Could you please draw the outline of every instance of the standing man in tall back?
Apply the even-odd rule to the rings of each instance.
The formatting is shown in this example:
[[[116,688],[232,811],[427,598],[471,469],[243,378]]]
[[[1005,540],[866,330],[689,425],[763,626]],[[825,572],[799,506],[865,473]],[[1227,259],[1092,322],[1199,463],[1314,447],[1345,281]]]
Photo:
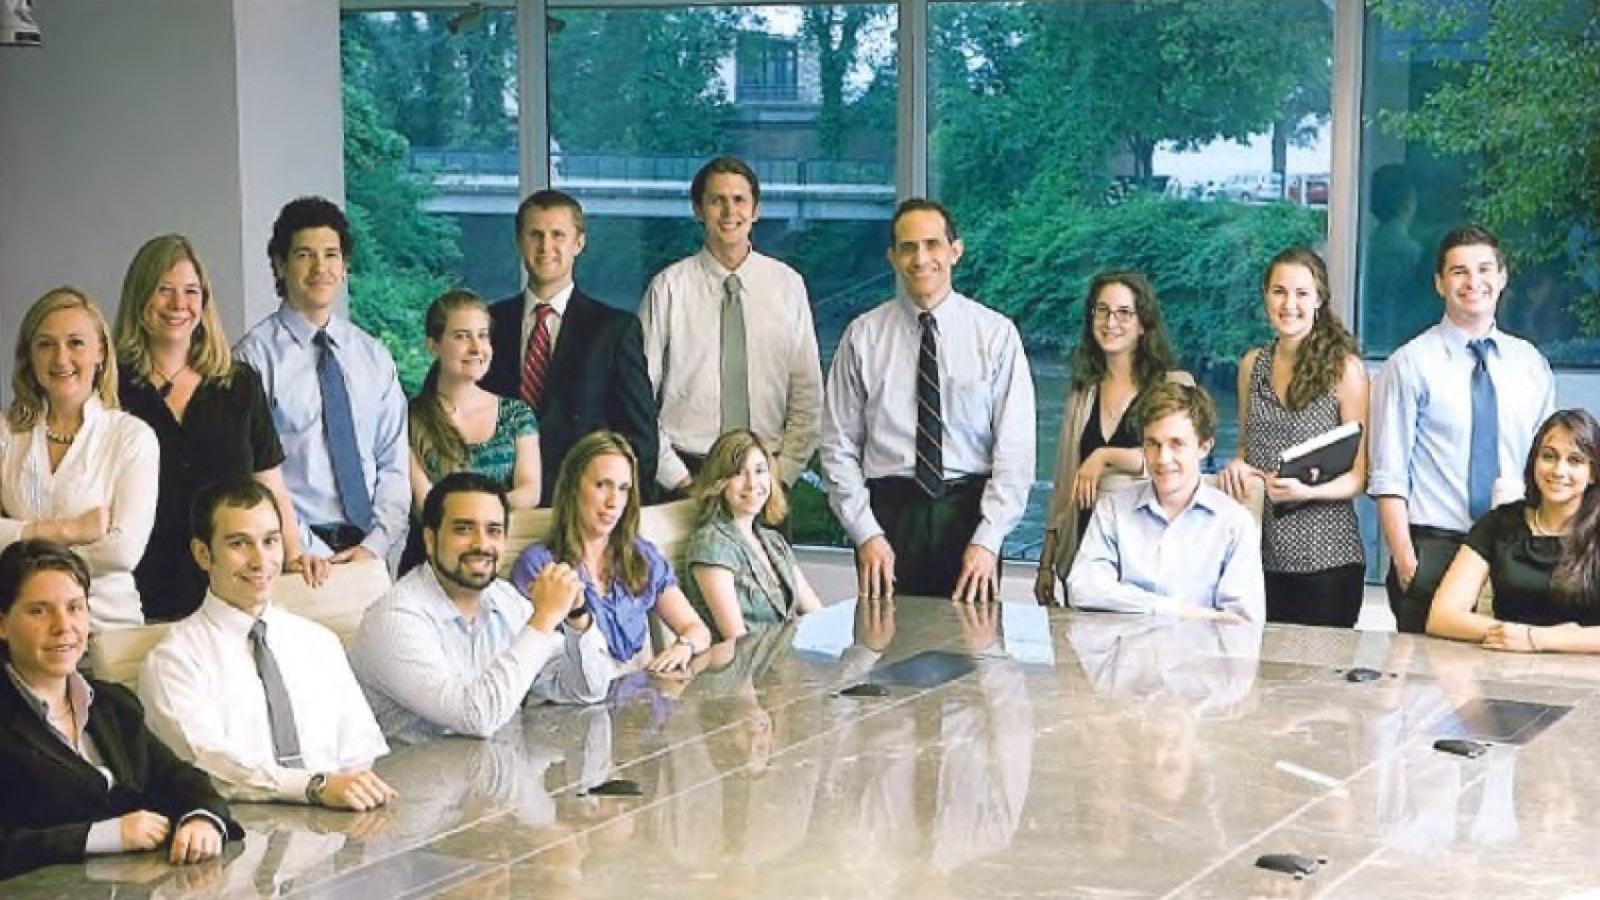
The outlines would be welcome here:
[[[653,472],[662,490],[683,492],[716,439],[729,430],[748,427],[777,457],[777,473],[788,487],[799,477],[817,446],[822,400],[822,380],[816,336],[807,292],[801,276],[790,267],[753,249],[750,232],[759,218],[760,186],[755,172],[740,159],[725,155],[709,161],[695,176],[690,189],[694,213],[703,226],[706,241],[698,253],[668,266],[650,282],[640,310],[648,369],[660,406],[660,461],[652,468],[641,458],[641,473]]]
[[[254,326],[234,348],[235,355],[259,371],[285,455],[283,473],[302,527],[302,545],[308,553],[331,554],[334,563],[369,557],[386,561],[404,545],[410,502],[406,400],[391,356],[381,343],[334,310],[345,284],[353,240],[346,217],[336,205],[322,197],[302,197],[287,204],[278,215],[267,247],[281,304],[278,310]]]
[[[637,318],[589,297],[574,284],[573,269],[586,244],[585,217],[578,200],[558,190],[542,190],[528,196],[519,207],[516,220],[517,243],[529,280],[524,291],[490,306],[493,360],[480,386],[503,397],[518,398],[535,410],[539,421],[543,506],[550,503],[561,462],[575,441],[595,430],[609,429],[623,435],[633,447],[643,471],[654,471],[658,438],[655,401],[645,367],[640,326]]]
[[[1522,496],[1521,472],[1536,429],[1554,410],[1554,379],[1548,363],[1533,344],[1498,329],[1494,318],[1509,275],[1497,237],[1482,228],[1467,225],[1444,236],[1436,258],[1435,287],[1445,303],[1444,319],[1403,346],[1384,364],[1374,383],[1369,492],[1377,501],[1382,533],[1392,560],[1386,586],[1400,631],[1423,632],[1433,594],[1473,522],[1496,505]]]
[[[952,273],[964,250],[953,220],[940,203],[914,198],[901,203],[893,216],[888,259],[900,278],[902,295],[855,319],[844,332],[829,373],[821,453],[831,507],[855,544],[860,595],[873,599],[893,592],[948,595],[965,602],[998,599],[998,557],[1003,539],[1022,517],[1035,472],[1034,391],[1019,333],[1010,320],[953,290]]]

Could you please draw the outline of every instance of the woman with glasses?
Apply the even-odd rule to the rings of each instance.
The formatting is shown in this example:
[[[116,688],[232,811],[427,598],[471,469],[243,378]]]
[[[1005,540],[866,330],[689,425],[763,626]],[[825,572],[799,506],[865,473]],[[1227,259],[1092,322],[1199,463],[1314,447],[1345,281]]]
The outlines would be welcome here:
[[[1144,463],[1132,409],[1143,391],[1166,380],[1193,386],[1193,377],[1177,370],[1156,293],[1143,275],[1128,271],[1110,271],[1095,276],[1088,289],[1082,330],[1074,359],[1074,375],[1058,441],[1054,492],[1049,505],[1046,531],[1034,592],[1041,604],[1059,604],[1058,586],[1068,573],[1097,498],[1101,476],[1110,473],[1143,474]]]
[[[1332,310],[1326,268],[1320,256],[1303,246],[1283,250],[1269,262],[1262,279],[1263,303],[1275,339],[1244,354],[1238,372],[1239,431],[1237,456],[1221,473],[1222,488],[1243,500],[1253,478],[1264,481],[1267,500],[1262,526],[1262,549],[1268,621],[1353,628],[1363,600],[1364,553],[1352,500],[1366,488],[1366,461],[1364,441],[1349,471],[1316,485],[1276,475],[1279,457],[1287,449],[1350,422],[1366,426],[1368,400],[1366,375],[1354,339]]]

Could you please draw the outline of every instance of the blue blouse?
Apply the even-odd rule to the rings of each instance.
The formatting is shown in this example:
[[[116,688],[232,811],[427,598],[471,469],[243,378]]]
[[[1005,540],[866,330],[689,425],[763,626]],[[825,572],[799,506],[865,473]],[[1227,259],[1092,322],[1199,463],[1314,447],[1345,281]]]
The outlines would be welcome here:
[[[635,547],[645,559],[648,576],[643,590],[637,595],[630,593],[622,579],[613,577],[608,594],[601,595],[586,567],[576,566],[584,586],[585,601],[594,618],[594,623],[606,638],[610,654],[616,661],[624,663],[634,659],[648,638],[648,615],[666,589],[677,586],[678,582],[669,563],[651,542],[636,538]],[[510,580],[526,596],[533,581],[542,570],[556,560],[551,549],[546,544],[534,543],[524,549],[514,564]]]

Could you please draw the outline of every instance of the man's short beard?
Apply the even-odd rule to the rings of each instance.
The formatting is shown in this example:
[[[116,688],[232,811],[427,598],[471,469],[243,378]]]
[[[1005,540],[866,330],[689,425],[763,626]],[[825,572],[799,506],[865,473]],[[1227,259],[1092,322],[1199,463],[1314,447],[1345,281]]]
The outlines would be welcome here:
[[[455,585],[472,590],[483,590],[491,584],[497,576],[498,570],[498,554],[480,554],[488,557],[491,561],[489,572],[481,581],[475,580],[464,574],[462,570],[462,558],[458,557],[455,570],[445,568],[437,558],[430,559],[430,563],[437,574]]]

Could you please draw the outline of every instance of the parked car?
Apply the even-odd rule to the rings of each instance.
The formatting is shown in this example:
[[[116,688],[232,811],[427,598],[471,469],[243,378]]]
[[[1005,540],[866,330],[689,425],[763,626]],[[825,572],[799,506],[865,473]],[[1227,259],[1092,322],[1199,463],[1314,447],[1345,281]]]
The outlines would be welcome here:
[[[1281,176],[1276,172],[1233,175],[1223,182],[1218,192],[1221,197],[1241,202],[1272,202],[1282,199],[1283,195]]]
[[[1304,174],[1291,177],[1287,192],[1287,199],[1300,205],[1313,206],[1325,206],[1329,203],[1330,179],[1329,174]]]

